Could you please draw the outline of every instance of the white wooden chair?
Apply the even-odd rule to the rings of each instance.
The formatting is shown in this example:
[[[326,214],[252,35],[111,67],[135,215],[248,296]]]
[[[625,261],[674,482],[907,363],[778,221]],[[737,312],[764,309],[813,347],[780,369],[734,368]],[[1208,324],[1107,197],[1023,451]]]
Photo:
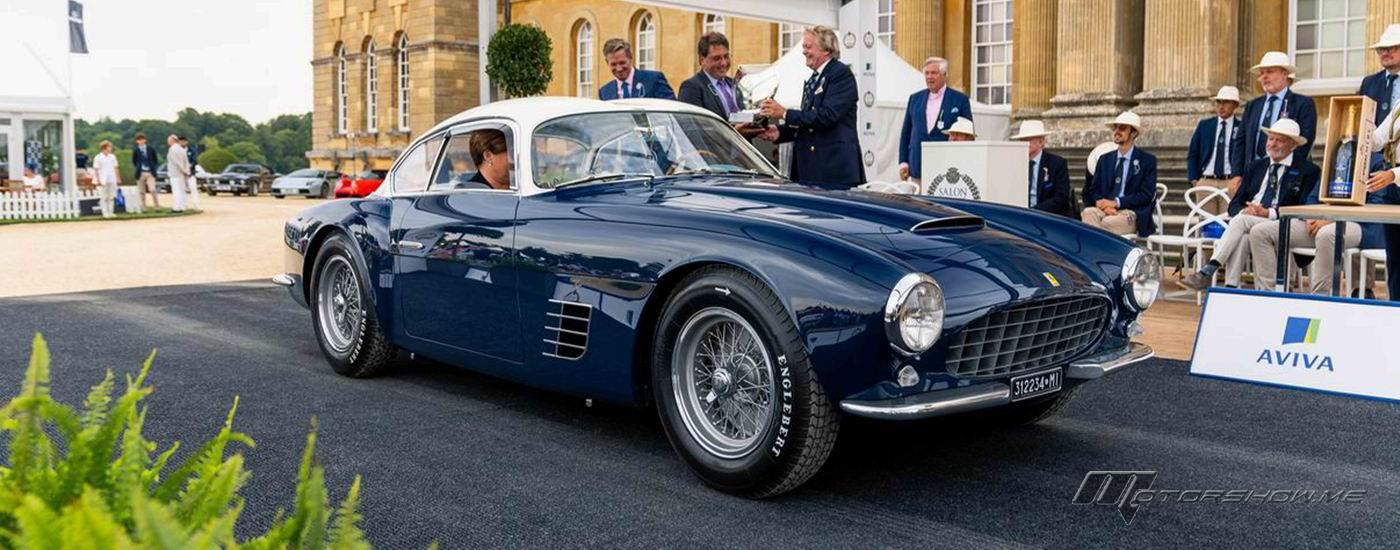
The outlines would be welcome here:
[[[859,186],[858,189],[865,191],[898,194],[917,194],[919,189],[917,183],[906,181],[896,182],[873,181]]]
[[[1293,274],[1291,278],[1298,285],[1297,292],[1304,293],[1310,293],[1313,280],[1313,267],[1320,261],[1332,262],[1332,258],[1317,258],[1316,248],[1296,247],[1290,249],[1291,255],[1314,257],[1313,261],[1308,268],[1308,285],[1304,286],[1302,280],[1302,270],[1289,257],[1289,268]],[[1355,280],[1353,276],[1353,261],[1357,254],[1362,253],[1360,249],[1354,247],[1345,249],[1343,253],[1343,271],[1341,296],[1350,296],[1351,283]]]
[[[1212,214],[1203,208],[1218,197],[1228,202],[1229,197],[1226,189],[1207,186],[1197,186],[1184,191],[1183,198],[1190,210],[1185,219],[1180,235],[1166,235],[1159,233],[1146,238],[1146,246],[1149,252],[1157,255],[1162,264],[1165,265],[1165,252],[1168,247],[1180,247],[1183,261],[1183,269],[1188,269],[1186,258],[1191,251],[1195,252],[1192,270],[1197,272],[1203,267],[1204,249],[1213,245],[1217,238],[1203,236],[1202,229],[1214,223],[1225,224],[1229,214]],[[1169,299],[1194,292],[1197,305],[1202,302],[1203,291],[1182,290],[1164,293],[1162,298]]]
[[[1383,264],[1388,275],[1389,266],[1386,260],[1386,254],[1384,249],[1365,249],[1360,251],[1360,274],[1357,280],[1357,287],[1361,292],[1360,297],[1364,298],[1366,290],[1370,289],[1372,285],[1369,281],[1369,277],[1372,275],[1374,267],[1371,262]]]

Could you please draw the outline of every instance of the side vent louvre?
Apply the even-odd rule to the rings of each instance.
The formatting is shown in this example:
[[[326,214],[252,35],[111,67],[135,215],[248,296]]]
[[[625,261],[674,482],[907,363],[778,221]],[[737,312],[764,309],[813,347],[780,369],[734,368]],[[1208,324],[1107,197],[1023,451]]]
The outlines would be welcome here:
[[[576,360],[582,357],[587,350],[588,336],[591,320],[592,306],[575,302],[568,302],[550,299],[550,303],[558,305],[558,312],[547,312],[549,324],[545,327],[551,337],[543,340],[548,345],[542,355],[559,359]]]

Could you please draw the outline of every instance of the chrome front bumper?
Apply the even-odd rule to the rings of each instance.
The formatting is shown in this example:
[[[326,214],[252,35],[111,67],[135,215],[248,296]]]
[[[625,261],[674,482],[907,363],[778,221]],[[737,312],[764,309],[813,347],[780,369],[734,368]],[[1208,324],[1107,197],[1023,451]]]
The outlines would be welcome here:
[[[294,301],[304,307],[308,306],[302,283],[301,275],[293,273],[284,273],[273,276],[271,280],[275,285],[286,287]]]
[[[990,382],[965,387],[924,393],[897,399],[873,401],[845,400],[840,403],[841,409],[848,414],[878,419],[913,420],[1002,406],[1011,404],[1011,390],[1008,384],[1001,382]],[[1117,371],[1126,366],[1151,358],[1154,354],[1151,347],[1141,343],[1132,342],[1126,348],[1103,353],[1071,363],[1065,373],[1066,378],[1085,380],[1096,379]]]

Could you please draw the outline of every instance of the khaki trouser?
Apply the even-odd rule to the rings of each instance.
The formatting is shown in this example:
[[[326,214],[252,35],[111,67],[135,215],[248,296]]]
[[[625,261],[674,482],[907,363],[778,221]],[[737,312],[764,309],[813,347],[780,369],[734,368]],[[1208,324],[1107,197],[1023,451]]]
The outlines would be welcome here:
[[[137,189],[141,205],[144,207],[146,203],[146,196],[150,195],[154,208],[159,208],[158,190],[154,176],[149,172],[143,172],[137,181]]]
[[[1215,198],[1208,201],[1202,205],[1202,210],[1213,215],[1217,215],[1227,211],[1229,201],[1228,197],[1233,195],[1237,189],[1230,189],[1230,179],[1224,179],[1206,178],[1204,177],[1197,180],[1195,186],[1207,186],[1227,190],[1227,198]]]
[[[99,184],[100,200],[99,204],[103,218],[112,218],[115,214],[115,208],[114,203],[117,186],[114,181],[109,183]]]
[[[1242,213],[1231,219],[1223,235],[1214,244],[1214,251],[1210,259],[1224,266],[1226,270],[1225,285],[1239,287],[1244,267],[1250,262],[1251,246],[1250,236],[1260,225],[1272,222],[1267,218]],[[1256,281],[1265,276],[1272,277],[1272,272],[1265,273],[1255,270]]]
[[[1081,220],[1087,224],[1119,235],[1136,234],[1136,214],[1133,210],[1120,209],[1117,214],[1111,216],[1096,207],[1091,206],[1081,211]]]
[[[1309,234],[1305,219],[1292,219],[1290,225],[1289,248],[1315,248],[1316,254],[1311,266],[1310,280],[1311,294],[1330,294],[1332,290],[1332,280],[1334,272],[1333,258],[1336,226],[1334,222],[1320,228],[1315,236]],[[1250,246],[1252,250],[1256,289],[1273,290],[1277,276],[1277,248],[1279,229],[1279,222],[1275,220],[1256,226],[1250,233]],[[1345,232],[1343,249],[1357,247],[1361,239],[1361,230],[1357,224],[1348,224]],[[1285,255],[1292,266],[1293,254]]]

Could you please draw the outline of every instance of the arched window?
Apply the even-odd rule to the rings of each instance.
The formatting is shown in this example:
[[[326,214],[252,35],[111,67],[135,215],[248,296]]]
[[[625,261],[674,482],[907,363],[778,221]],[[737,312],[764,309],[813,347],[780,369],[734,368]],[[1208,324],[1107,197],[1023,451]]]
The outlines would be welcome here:
[[[397,100],[398,130],[407,132],[409,128],[410,77],[408,43],[406,35],[400,35],[396,49]]]
[[[725,33],[725,17],[721,15],[709,14],[703,15],[702,31],[702,35],[714,32]]]
[[[348,99],[347,62],[344,44],[338,44],[335,51],[336,62],[335,69],[336,73],[335,78],[336,116],[336,128],[338,134],[346,134],[348,130]]]
[[[651,13],[644,13],[638,19],[635,29],[636,67],[641,69],[656,70],[656,58],[657,30]]]
[[[591,24],[587,21],[581,21],[577,27],[575,45],[576,75],[576,96],[581,97],[592,97],[594,93],[593,54],[594,47],[593,30]]]
[[[366,43],[364,52],[365,56],[365,130],[370,133],[377,132],[377,92],[378,72],[375,46],[372,40]]]

